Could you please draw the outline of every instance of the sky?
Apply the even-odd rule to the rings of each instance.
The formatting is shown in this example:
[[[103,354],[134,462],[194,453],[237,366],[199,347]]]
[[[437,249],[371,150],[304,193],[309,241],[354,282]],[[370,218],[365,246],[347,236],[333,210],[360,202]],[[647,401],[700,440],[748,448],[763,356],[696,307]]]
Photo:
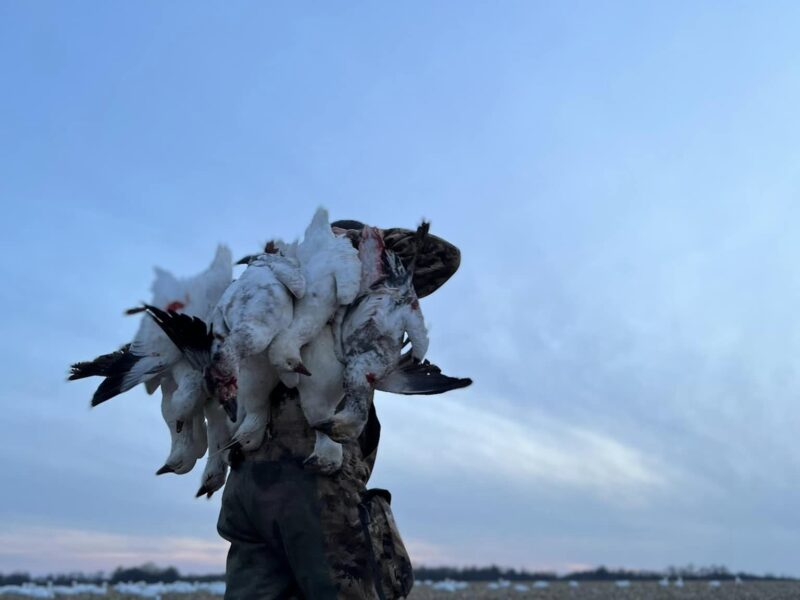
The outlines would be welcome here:
[[[184,476],[153,476],[168,453],[169,439],[155,398],[138,389],[90,411],[93,382],[65,383],[68,365],[114,349],[132,338],[138,323],[122,311],[148,297],[156,264],[184,277],[203,271],[221,241],[243,256],[273,237],[298,238],[318,205],[327,207],[333,219],[358,219],[381,227],[414,227],[421,219],[462,250],[462,268],[422,305],[432,338],[428,356],[448,373],[475,379],[470,388],[435,397],[375,396],[383,437],[371,485],[392,490],[394,515],[416,565],[487,565],[563,571],[598,566],[656,569],[692,563],[799,576],[800,532],[797,433],[800,423],[800,324],[795,316],[800,294],[800,145],[799,6],[788,2],[436,2],[368,3],[23,2],[0,2],[0,278],[0,403],[0,571],[109,570],[150,560],[194,572],[222,572],[227,545],[215,533],[219,499],[195,500],[201,467]]]

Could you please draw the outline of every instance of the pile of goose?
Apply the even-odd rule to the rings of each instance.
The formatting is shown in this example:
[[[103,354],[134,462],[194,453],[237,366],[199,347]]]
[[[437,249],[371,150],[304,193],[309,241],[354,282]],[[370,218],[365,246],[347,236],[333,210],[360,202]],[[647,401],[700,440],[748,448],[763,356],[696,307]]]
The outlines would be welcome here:
[[[374,390],[405,394],[435,394],[470,385],[471,379],[448,377],[425,358],[429,340],[413,281],[417,259],[425,250],[430,225],[424,221],[413,236],[413,254],[405,262],[385,245],[383,231],[366,225],[355,231],[331,226],[326,209],[318,208],[301,241],[287,243],[275,238],[261,252],[241,259],[244,271],[234,280],[231,251],[220,245],[209,268],[194,277],[180,279],[157,267],[150,303],[128,310],[126,314],[141,314],[141,323],[133,340],[116,351],[72,365],[69,380],[95,376],[103,378],[90,401],[93,407],[142,384],[150,395],[161,389],[161,412],[171,438],[169,456],[157,473],[187,474],[204,455],[208,455],[197,496],[210,496],[224,485],[232,448],[248,452],[262,445],[269,420],[268,397],[278,383],[297,388],[302,411],[316,435],[315,448],[305,462],[307,468],[330,475],[342,467],[342,442],[357,438],[365,426]]]

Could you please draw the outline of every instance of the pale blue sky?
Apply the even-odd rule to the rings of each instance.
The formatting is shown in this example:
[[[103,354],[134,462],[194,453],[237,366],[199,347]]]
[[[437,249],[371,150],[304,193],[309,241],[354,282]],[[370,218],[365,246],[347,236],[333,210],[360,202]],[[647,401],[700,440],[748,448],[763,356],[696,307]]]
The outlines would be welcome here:
[[[218,242],[230,243],[236,255],[250,252],[271,236],[299,236],[316,206],[326,205],[334,218],[356,218],[381,226],[413,226],[423,217],[463,251],[462,270],[423,305],[431,330],[431,357],[453,374],[474,377],[472,388],[440,397],[378,397],[384,435],[373,483],[393,490],[395,515],[416,563],[487,564],[566,570],[583,564],[655,568],[692,562],[800,575],[796,559],[800,545],[797,432],[800,427],[798,224],[800,105],[800,10],[795,3],[568,3],[502,2],[370,3],[0,2],[0,238],[2,418],[0,422],[0,571],[111,568],[150,559],[195,571],[222,570],[225,546],[214,533],[218,500],[194,500],[199,474],[155,478],[169,445],[156,400],[138,390],[89,412],[92,384],[64,382],[68,363],[114,349],[131,337],[137,325],[121,311],[147,296],[154,264],[186,276],[205,268]]]

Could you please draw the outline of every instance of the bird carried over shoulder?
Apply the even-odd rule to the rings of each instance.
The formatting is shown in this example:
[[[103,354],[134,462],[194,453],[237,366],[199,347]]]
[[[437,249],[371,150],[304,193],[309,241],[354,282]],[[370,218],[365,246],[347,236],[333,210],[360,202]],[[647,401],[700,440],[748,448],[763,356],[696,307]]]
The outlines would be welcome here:
[[[412,356],[418,360],[424,359],[429,342],[424,320],[413,285],[413,276],[416,259],[423,248],[429,229],[429,223],[423,222],[418,228],[415,240],[416,250],[408,270],[392,251],[386,250],[378,231],[370,227],[363,228],[358,252],[362,260],[361,295],[344,313],[339,330],[340,352],[344,362],[344,406],[328,421],[316,426],[335,440],[356,439],[366,423],[370,402],[375,385],[395,368],[400,359],[404,334],[408,334],[412,347]]]
[[[171,444],[169,456],[157,473],[187,473],[206,450],[206,430],[202,410],[206,395],[203,388],[202,378],[191,366],[181,352],[148,316],[142,319],[134,340],[116,352],[100,356],[93,360],[72,365],[70,380],[93,376],[105,377],[92,397],[92,406],[96,406],[142,383],[151,394],[160,386],[162,391],[162,416],[170,432]],[[175,312],[180,311],[188,318],[206,318],[232,280],[232,258],[229,248],[220,245],[210,266],[203,272],[191,278],[179,279],[164,269],[156,268],[156,278],[152,286],[152,305]],[[139,314],[144,309],[130,309],[127,314]]]
[[[208,448],[208,456],[197,495],[209,497],[225,484],[229,460],[227,451],[236,445],[246,453],[262,446],[271,419],[268,397],[279,381],[298,390],[298,401],[316,436],[314,449],[305,462],[306,467],[328,475],[342,467],[343,441],[358,438],[368,419],[375,389],[400,394],[436,394],[470,385],[471,379],[449,377],[426,358],[429,338],[418,300],[441,286],[458,268],[461,255],[456,247],[430,233],[427,221],[414,231],[399,228],[381,229],[353,221],[329,222],[327,210],[317,209],[300,242],[269,241],[260,253],[247,256],[239,263],[247,265],[240,278],[232,281],[231,253],[221,245],[210,268],[194,278],[179,279],[158,268],[151,302],[127,313],[147,312],[133,341],[118,350],[72,366],[70,380],[96,376],[104,378],[91,400],[95,406],[143,382],[149,394],[161,387],[161,411],[171,437],[170,453],[159,473],[187,473]]]
[[[293,298],[302,298],[307,288],[298,260],[277,253],[265,253],[250,261],[241,277],[230,284],[213,310],[208,325],[203,320],[150,306],[146,309],[154,321],[181,350],[195,370],[202,373],[209,392],[216,397],[232,421],[237,421],[237,402],[240,366],[245,359],[266,351],[276,336],[293,322],[294,309]],[[290,368],[286,363],[280,363],[277,368]]]
[[[294,318],[289,326],[278,334],[269,350],[271,362],[276,365],[285,364],[283,383],[293,388],[299,380],[298,374],[309,376],[311,372],[302,364],[301,348],[315,338],[326,324],[332,319],[339,307],[350,304],[356,297],[359,291],[361,267],[357,252],[346,237],[334,235],[329,223],[327,210],[319,207],[305,232],[303,240],[297,247],[297,256],[302,266],[307,285],[306,294],[295,303]]]
[[[142,318],[139,328],[132,342],[123,346],[120,350],[99,356],[93,360],[73,364],[70,369],[69,381],[92,376],[99,376],[104,378],[92,397],[91,406],[96,406],[142,383],[146,386],[148,393],[153,393],[158,387],[161,375],[183,360],[182,353],[150,318]],[[179,279],[164,269],[155,268],[156,278],[151,288],[153,294],[151,305],[201,319],[207,318],[232,279],[232,259],[230,251],[226,246],[220,245],[210,266],[205,271],[191,278]],[[142,312],[143,308],[129,309],[127,315]]]

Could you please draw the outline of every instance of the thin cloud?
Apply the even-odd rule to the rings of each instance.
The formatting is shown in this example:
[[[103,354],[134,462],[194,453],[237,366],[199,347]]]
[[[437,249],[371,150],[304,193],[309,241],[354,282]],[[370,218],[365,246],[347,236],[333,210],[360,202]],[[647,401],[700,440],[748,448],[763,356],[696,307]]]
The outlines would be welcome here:
[[[193,572],[223,571],[228,544],[222,540],[185,537],[121,534],[92,530],[33,526],[15,528],[7,532],[0,532],[0,570],[29,569],[35,572],[46,572],[56,568],[62,571],[75,570],[111,570],[121,565],[126,566],[152,562],[162,565],[174,565],[185,571]]]
[[[487,479],[487,484],[498,479],[517,488],[551,486],[589,492],[613,502],[640,500],[648,494],[663,490],[674,483],[667,469],[651,457],[604,434],[541,414],[525,413],[515,420],[476,405],[492,406],[492,399],[454,395],[450,397],[440,397],[433,400],[400,398],[381,395],[376,401],[387,430],[382,439],[381,457],[387,468],[416,473],[445,473],[453,470]]]

